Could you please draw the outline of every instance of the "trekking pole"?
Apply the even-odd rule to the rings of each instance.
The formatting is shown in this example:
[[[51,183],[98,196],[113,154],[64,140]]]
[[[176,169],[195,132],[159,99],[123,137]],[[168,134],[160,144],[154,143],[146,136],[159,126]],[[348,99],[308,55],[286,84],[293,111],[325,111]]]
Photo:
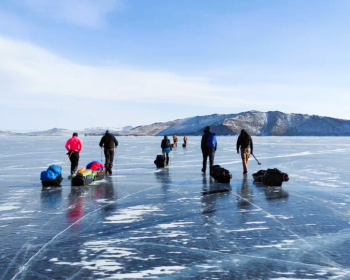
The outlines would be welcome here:
[[[252,154],[253,156],[259,165],[261,165],[261,164],[257,159],[253,153]]]
[[[102,157],[102,146],[101,148],[101,164],[103,160]]]

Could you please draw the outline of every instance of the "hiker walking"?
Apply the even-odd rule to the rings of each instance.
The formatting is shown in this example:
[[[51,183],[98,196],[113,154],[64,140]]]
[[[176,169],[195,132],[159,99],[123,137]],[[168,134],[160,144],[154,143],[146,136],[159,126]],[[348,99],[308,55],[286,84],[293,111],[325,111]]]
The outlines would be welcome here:
[[[68,152],[67,155],[68,155],[71,162],[71,175],[73,175],[76,171],[78,167],[79,159],[79,154],[82,150],[83,146],[81,141],[78,137],[78,133],[74,132],[76,133],[73,133],[72,138],[68,139],[65,146]]]
[[[202,172],[204,173],[206,172],[207,160],[209,156],[210,170],[214,163],[214,161],[215,153],[217,149],[217,144],[216,137],[215,133],[211,133],[211,129],[210,126],[206,126],[208,127],[205,127],[201,142],[201,148],[203,156],[203,165]]]
[[[110,174],[111,175],[112,174],[112,170],[114,157],[114,148],[118,146],[118,142],[114,135],[112,135],[108,129],[103,137],[102,137],[100,142],[99,145],[101,148],[104,147],[105,160],[105,164],[106,172]]]
[[[253,142],[251,137],[243,128],[237,140],[237,152],[239,155],[239,149],[241,149],[241,155],[243,166],[243,173],[246,174],[247,174],[248,170],[248,161],[251,153],[252,155],[253,151]]]
[[[177,135],[175,135],[173,136],[173,140],[174,144],[173,142],[175,148],[176,146],[177,148],[177,143],[178,139]]]
[[[162,152],[164,157],[166,161],[166,164],[169,164],[169,154],[166,150],[166,149],[170,149],[170,151],[172,146],[170,142],[170,141],[167,136],[166,134],[164,137],[164,138],[161,143]]]
[[[185,135],[183,139],[184,143],[184,146],[187,146],[187,136]]]

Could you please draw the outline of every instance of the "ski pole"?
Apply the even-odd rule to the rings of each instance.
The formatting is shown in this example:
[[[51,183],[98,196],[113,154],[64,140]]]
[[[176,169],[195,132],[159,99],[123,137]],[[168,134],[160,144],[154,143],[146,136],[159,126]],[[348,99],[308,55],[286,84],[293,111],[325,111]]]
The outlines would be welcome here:
[[[259,165],[261,165],[261,164],[257,159],[253,153],[252,154],[253,156]]]

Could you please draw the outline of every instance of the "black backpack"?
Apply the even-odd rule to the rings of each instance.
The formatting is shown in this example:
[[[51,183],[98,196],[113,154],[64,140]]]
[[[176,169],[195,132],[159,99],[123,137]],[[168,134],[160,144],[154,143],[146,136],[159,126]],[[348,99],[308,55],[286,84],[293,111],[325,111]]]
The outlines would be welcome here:
[[[163,155],[157,155],[156,160],[154,162],[158,168],[165,167],[165,159]]]
[[[220,183],[229,183],[232,177],[232,175],[227,169],[223,168],[219,165],[213,165],[210,170],[210,175]]]

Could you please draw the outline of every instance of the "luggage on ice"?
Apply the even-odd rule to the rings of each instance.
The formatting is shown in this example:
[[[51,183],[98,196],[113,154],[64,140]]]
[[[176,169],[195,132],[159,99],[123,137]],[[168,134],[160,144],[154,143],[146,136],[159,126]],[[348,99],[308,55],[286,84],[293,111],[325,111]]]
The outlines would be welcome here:
[[[187,144],[183,143],[182,145],[183,147],[187,147]]]
[[[255,184],[256,183],[263,183],[263,181],[264,175],[266,171],[265,170],[261,170],[257,172],[252,175],[254,179]]]
[[[157,155],[156,160],[153,162],[156,164],[157,168],[160,168],[165,167],[165,157],[162,155]]]
[[[90,184],[94,181],[94,175],[92,170],[88,169],[83,169],[82,167],[81,172],[78,172],[77,175],[72,178],[72,185],[77,186],[89,185]]]
[[[42,182],[42,186],[44,187],[55,186],[59,186],[61,183],[63,179],[62,176],[62,167],[57,165],[50,165],[46,171],[42,171],[41,174],[40,178]]]
[[[94,179],[94,181],[96,181],[104,179],[105,175],[105,169],[101,169],[103,170],[93,171]]]
[[[223,168],[219,165],[213,165],[210,170],[210,175],[220,183],[230,183],[230,181],[232,177],[232,175],[227,169]]]
[[[83,176],[81,173],[79,173],[74,177],[73,177],[71,182],[73,186],[83,186],[91,184],[94,180],[92,175]]]
[[[282,186],[283,181],[284,182],[288,182],[289,181],[289,177],[287,173],[282,173],[279,169],[275,168],[273,169],[261,170],[256,173],[253,174],[254,182],[259,183],[261,183],[268,186]]]

